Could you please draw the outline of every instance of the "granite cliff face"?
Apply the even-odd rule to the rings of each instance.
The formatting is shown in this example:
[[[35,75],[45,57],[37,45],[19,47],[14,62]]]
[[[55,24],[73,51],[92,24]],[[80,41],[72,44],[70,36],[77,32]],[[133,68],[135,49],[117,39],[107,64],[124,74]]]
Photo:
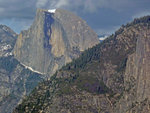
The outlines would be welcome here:
[[[150,81],[150,29],[144,28],[143,29],[144,33],[143,31],[141,34],[137,39],[136,48],[136,52],[128,58],[133,60],[131,61],[133,62],[127,62],[129,63],[127,68],[126,75],[128,77],[129,77],[133,76],[136,81],[136,86],[137,90],[136,93],[136,97],[138,102],[143,101],[146,99],[149,99],[150,101],[150,83],[149,85]],[[129,68],[130,66],[130,70]]]
[[[138,101],[142,101],[146,99],[150,100],[150,29],[144,29],[145,33],[141,34],[141,35],[138,39],[137,43],[136,54],[135,58],[136,60],[135,64],[137,67],[135,73],[135,74],[137,77],[137,99]]]
[[[14,113],[19,113],[23,112],[28,113],[28,112],[51,113],[49,112],[58,113],[108,113],[150,113],[150,99],[149,95],[150,93],[150,89],[149,85],[150,75],[149,71],[150,67],[150,60],[149,62],[150,54],[150,15],[139,19],[136,19],[132,22],[126,25],[121,27],[116,33],[105,40],[101,43],[94,47],[83,52],[79,58],[73,61],[65,66],[54,75],[51,79],[40,84],[29,97],[24,99],[24,100],[14,111]]]
[[[27,31],[23,31],[19,34],[14,50],[14,55],[19,61],[25,65],[30,67],[44,74],[48,74],[51,75],[59,69],[65,64],[71,61],[79,56],[81,52],[99,43],[97,36],[95,32],[89,28],[85,21],[71,13],[67,11],[59,9],[56,9],[55,13],[50,12],[47,10],[38,9],[36,15],[34,23],[31,26]]]
[[[63,10],[57,9],[55,14],[45,10],[38,9],[35,20],[33,24],[29,30],[23,31],[18,35],[12,30],[8,27],[4,25],[0,25],[0,113],[11,113],[18,104],[22,102],[22,99],[29,95],[34,88],[46,77],[42,74],[49,74],[54,73],[58,69],[68,62],[70,62],[73,58],[77,58],[83,50],[87,49],[98,43],[97,35],[89,28],[83,20],[71,13]]]
[[[122,97],[118,103],[117,109],[119,109],[118,113],[119,112],[140,113],[148,113],[150,112],[149,108],[150,102],[150,64],[150,50],[149,52],[150,46],[150,31],[149,27],[145,27],[141,26],[137,28],[140,29],[142,29],[142,33],[141,31],[139,31],[140,35],[137,37],[136,48],[135,52],[128,57],[128,59],[125,73],[124,82],[125,89],[123,97]]]

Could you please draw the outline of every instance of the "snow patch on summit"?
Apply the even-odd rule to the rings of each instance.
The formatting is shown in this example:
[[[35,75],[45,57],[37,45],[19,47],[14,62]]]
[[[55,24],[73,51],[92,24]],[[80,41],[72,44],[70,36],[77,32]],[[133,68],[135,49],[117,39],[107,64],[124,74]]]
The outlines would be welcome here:
[[[49,9],[48,12],[53,13],[57,12],[56,11],[56,9]]]

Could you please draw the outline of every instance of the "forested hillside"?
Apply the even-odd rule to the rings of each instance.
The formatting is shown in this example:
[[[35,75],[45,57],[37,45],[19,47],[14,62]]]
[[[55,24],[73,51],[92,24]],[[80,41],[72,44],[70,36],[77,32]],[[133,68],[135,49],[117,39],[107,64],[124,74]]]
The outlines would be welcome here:
[[[22,103],[14,110],[14,113],[20,113],[24,112],[26,113],[30,112],[55,113],[90,113],[101,113],[105,112],[110,113],[123,113],[127,112],[136,113],[148,113],[150,101],[148,89],[149,81],[144,84],[139,84],[139,82],[145,80],[140,76],[145,76],[149,80],[148,68],[150,68],[149,63],[150,37],[150,15],[142,18],[136,19],[132,22],[122,26],[116,33],[112,35],[104,41],[94,47],[83,52],[81,56],[77,59],[68,64],[54,74],[51,79],[41,83],[38,87],[34,89],[30,96],[26,97]],[[140,95],[141,91],[145,96],[140,98],[136,95]],[[141,61],[145,62],[141,68],[140,64]],[[147,88],[142,90],[143,85]],[[136,84],[140,85],[137,88]],[[139,71],[143,74],[138,73]],[[141,72],[145,71],[145,73]],[[136,71],[133,70],[136,69]]]

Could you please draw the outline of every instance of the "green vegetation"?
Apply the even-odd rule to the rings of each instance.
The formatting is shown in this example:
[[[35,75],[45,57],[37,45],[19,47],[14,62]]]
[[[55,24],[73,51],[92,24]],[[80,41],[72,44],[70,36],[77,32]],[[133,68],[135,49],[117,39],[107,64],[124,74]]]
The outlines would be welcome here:
[[[105,85],[103,81],[99,80],[94,76],[79,76],[76,81],[75,84],[76,84],[78,89],[87,91],[88,92],[98,94],[102,94],[109,93],[110,89]]]
[[[82,53],[78,59],[75,59],[70,63],[65,66],[63,66],[61,70],[65,70],[78,69],[83,69],[86,65],[88,63],[92,62],[94,60],[100,60],[101,55],[102,53],[101,54],[101,49],[99,48],[103,48],[107,47],[107,46],[108,43],[110,46],[116,46],[114,45],[118,43],[117,42],[116,37],[124,31],[124,28],[126,28],[130,26],[133,26],[138,24],[142,24],[146,23],[146,24],[150,25],[150,16],[146,16],[139,19],[136,19],[132,22],[127,24],[128,25],[122,25],[122,27],[109,37],[102,42],[103,43],[98,44],[95,46],[91,48],[86,50]],[[113,58],[114,55],[112,54],[118,55],[118,52],[114,53],[115,51],[114,52],[113,47],[112,48],[112,53],[111,50],[109,54],[111,55],[111,53]],[[119,55],[125,56],[124,55],[123,50],[121,54],[120,52]],[[113,45],[110,45],[111,44],[108,42],[113,41],[114,43]],[[124,62],[126,62],[127,58],[126,59],[125,57]],[[133,50],[131,48],[131,50],[129,52]],[[117,61],[121,61],[123,60],[119,60]],[[125,67],[125,64],[121,64],[124,65]],[[122,46],[124,46],[123,44]],[[129,54],[128,52],[127,54]]]
[[[90,49],[85,50],[80,56],[78,59],[75,59],[70,63],[65,66],[63,66],[61,70],[65,70],[78,69],[83,69],[86,65],[88,63],[92,61],[93,60],[98,60],[100,57],[100,51],[99,53],[100,50],[99,49],[102,44],[99,44]]]
[[[120,34],[124,31],[124,27],[125,28],[139,24],[142,24],[150,26],[150,16],[145,16],[143,17],[134,19],[134,21],[126,24],[127,25],[122,25],[122,27],[118,30],[115,32],[115,36],[116,36]]]
[[[26,92],[29,94],[33,89],[34,88],[39,84],[39,81],[40,83],[43,79],[40,77],[42,76],[36,73],[31,73],[33,74],[30,74],[26,81]]]
[[[145,16],[143,17],[134,19],[134,21],[130,23],[130,26],[141,23],[150,25],[150,16]],[[129,25],[128,23],[127,26]]]

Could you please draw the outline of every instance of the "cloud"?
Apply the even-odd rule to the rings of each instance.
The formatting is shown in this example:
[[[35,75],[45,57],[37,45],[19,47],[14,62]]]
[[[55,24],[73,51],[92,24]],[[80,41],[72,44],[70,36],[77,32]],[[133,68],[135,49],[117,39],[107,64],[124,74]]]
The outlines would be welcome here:
[[[78,15],[82,17],[80,18],[85,17],[82,15],[88,15],[92,14],[94,17],[94,18],[100,18],[101,15],[105,16],[104,15],[103,10],[107,11],[109,16],[108,17],[114,16],[111,11],[118,12],[115,14],[119,15],[117,17],[123,14],[124,14],[131,17],[129,18],[140,16],[144,14],[147,15],[148,13],[146,12],[150,11],[150,6],[149,8],[150,1],[148,0],[0,0],[0,21],[2,24],[3,20],[14,20],[11,25],[12,25],[14,28],[15,24],[20,22],[20,28],[18,27],[17,29],[24,29],[24,26],[32,24],[30,23],[29,24],[27,22],[31,22],[34,18],[36,9],[39,8],[50,9],[57,8],[61,8],[69,10],[76,13]],[[94,26],[101,26],[99,23],[98,19],[97,20],[92,26],[95,30]],[[91,20],[90,21],[89,23],[93,23],[89,16],[86,16],[85,20],[87,21]],[[108,28],[111,26],[106,24],[107,28]],[[104,19],[100,21],[107,21]],[[26,23],[23,21],[28,21],[26,22]],[[16,21],[18,21],[19,22],[14,22]],[[111,23],[110,21],[109,24]],[[116,23],[115,26],[117,25]],[[110,14],[109,12],[110,10]],[[99,16],[98,14],[99,12]]]
[[[122,10],[128,7],[123,7],[125,6],[130,6],[131,2],[135,0],[123,0],[125,1],[121,0],[37,0],[36,4],[36,8],[63,8],[68,9],[74,11],[74,10],[79,11],[79,10],[83,12],[88,12],[92,13],[97,11],[97,9],[102,8],[108,8],[118,11]]]
[[[56,5],[55,7],[58,8],[65,6],[68,6],[69,5],[69,1],[67,0],[59,0]]]
[[[116,33],[114,32],[120,28],[120,26],[111,26],[113,27],[106,28],[102,29],[104,28],[99,29],[95,29],[96,33],[99,35],[110,35],[114,33]]]
[[[124,9],[128,7],[123,7],[126,6],[130,6],[131,2],[135,0],[123,0],[125,1],[121,0],[50,0],[48,5],[47,3],[45,6],[46,7],[50,7],[48,8],[52,7],[55,8],[53,7],[58,8],[64,8],[72,10],[80,10],[80,11],[93,13],[94,12],[98,10],[96,9],[103,8],[108,8],[119,11]],[[40,1],[42,0],[38,0]]]
[[[138,7],[139,9],[139,5],[143,3],[143,5],[147,4],[150,3],[148,0],[111,0],[0,0],[0,19],[3,18],[30,18],[30,19],[34,17],[36,8],[43,8],[47,9],[56,8],[62,8],[70,10],[77,13],[79,12],[90,13],[94,13],[98,11],[98,10],[102,10],[102,8],[115,10],[116,11],[120,11],[127,10],[133,8],[137,9]],[[145,8],[143,6],[141,7]]]
[[[29,1],[25,0],[10,0],[12,1],[8,0],[0,0],[0,19],[16,18],[31,18],[29,19],[33,18],[33,14],[35,13],[35,6],[36,0],[27,0]]]
[[[39,7],[43,7],[47,4],[48,0],[37,0],[36,7],[38,8]]]
[[[11,18],[13,19],[4,19],[0,21],[0,24],[2,24],[6,25],[12,29],[17,33],[19,33],[21,29],[23,30],[27,30],[30,26],[32,24],[33,20],[27,19],[17,19]]]
[[[145,16],[150,15],[150,11],[143,11],[145,12],[140,12],[135,14],[135,15],[132,16],[132,20],[133,19]]]
[[[4,12],[4,8],[0,8],[0,13],[3,13]]]

